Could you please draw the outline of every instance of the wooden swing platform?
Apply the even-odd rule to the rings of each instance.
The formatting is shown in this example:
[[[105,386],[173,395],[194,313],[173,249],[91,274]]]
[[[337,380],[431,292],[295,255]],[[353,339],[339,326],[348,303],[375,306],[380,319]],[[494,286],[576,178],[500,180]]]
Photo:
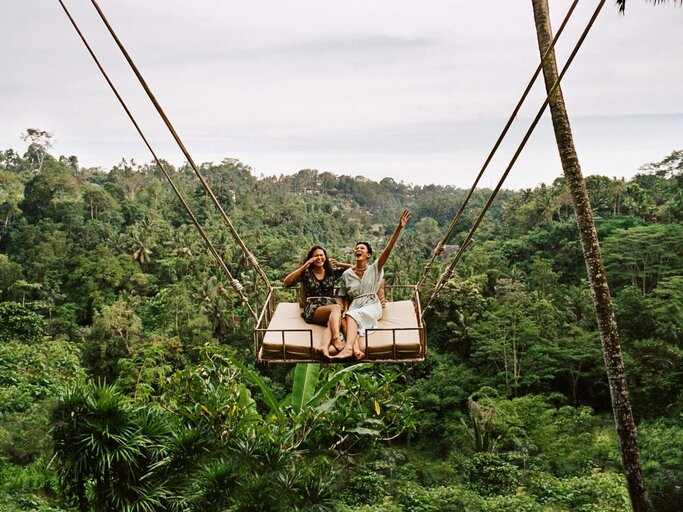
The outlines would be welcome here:
[[[360,344],[366,355],[364,361],[379,362],[416,362],[424,360],[426,353],[426,332],[421,317],[419,294],[415,286],[386,286],[387,297],[391,298],[399,292],[403,295],[411,295],[409,300],[388,300],[383,310],[383,315],[377,329],[368,329],[365,336],[361,337]],[[302,309],[298,302],[280,302],[275,307],[274,294],[271,291],[260,315],[254,333],[256,358],[260,362],[317,362],[326,361],[320,355],[320,347],[325,327],[306,323],[301,316]]]

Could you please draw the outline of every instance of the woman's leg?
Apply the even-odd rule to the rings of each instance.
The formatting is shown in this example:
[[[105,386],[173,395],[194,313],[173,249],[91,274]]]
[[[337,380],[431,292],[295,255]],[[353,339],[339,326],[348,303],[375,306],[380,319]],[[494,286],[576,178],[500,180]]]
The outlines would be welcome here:
[[[329,326],[327,326],[323,333],[321,344],[319,348],[320,352],[325,360],[330,358],[329,352],[331,341],[331,331]]]
[[[361,348],[361,338],[360,336],[356,336],[355,341],[353,348],[353,353],[354,357],[356,360],[360,360],[364,359],[365,355],[365,353]]]
[[[347,315],[345,318],[346,324],[346,328],[345,335],[346,339],[344,347],[340,353],[330,359],[345,359],[354,356],[355,352],[354,348],[358,343],[358,326],[354,318]]]
[[[328,326],[330,331],[331,339],[330,341],[336,350],[337,353],[342,350],[344,345],[340,339],[340,335],[342,318],[342,314],[341,307],[337,306],[331,313],[328,322]]]
[[[340,321],[340,338],[338,350],[341,351],[345,345],[347,328],[346,326],[347,324],[347,317],[342,314],[342,317]],[[341,337],[343,335],[344,335],[344,339],[342,342]]]
[[[321,350],[324,357],[329,358],[329,351],[330,345],[334,345],[337,351],[341,350],[341,344],[339,336],[341,317],[341,309],[337,304],[331,305],[321,306],[316,309],[313,316],[313,322],[320,325],[327,324],[327,328],[324,333],[321,346]]]

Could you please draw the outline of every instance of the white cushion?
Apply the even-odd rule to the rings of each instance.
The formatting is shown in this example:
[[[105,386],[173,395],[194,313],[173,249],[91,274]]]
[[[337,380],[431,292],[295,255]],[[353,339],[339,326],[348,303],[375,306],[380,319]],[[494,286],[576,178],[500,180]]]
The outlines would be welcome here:
[[[387,302],[377,330],[367,330],[367,335],[360,340],[361,349],[365,351],[368,359],[411,359],[421,357],[420,331],[414,306],[410,300],[405,301]],[[262,345],[259,354],[259,359],[312,359],[317,358],[325,327],[306,323],[301,317],[301,309],[297,303],[279,303],[270,323],[264,333]]]

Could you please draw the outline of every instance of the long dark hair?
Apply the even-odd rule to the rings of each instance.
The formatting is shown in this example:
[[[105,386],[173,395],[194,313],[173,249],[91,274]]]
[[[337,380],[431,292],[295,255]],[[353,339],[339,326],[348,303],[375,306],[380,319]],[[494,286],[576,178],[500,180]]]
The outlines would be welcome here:
[[[334,272],[333,268],[326,251],[323,247],[318,245],[313,245],[307,254],[302,261],[302,264],[306,262],[313,257],[313,253],[318,250],[322,250],[325,256],[325,261],[323,265],[324,270],[326,275]]]

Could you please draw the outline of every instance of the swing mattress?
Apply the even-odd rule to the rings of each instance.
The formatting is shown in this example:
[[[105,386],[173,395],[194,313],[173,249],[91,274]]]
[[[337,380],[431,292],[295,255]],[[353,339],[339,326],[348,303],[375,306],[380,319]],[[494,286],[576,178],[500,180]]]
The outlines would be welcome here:
[[[421,342],[421,331],[413,302],[409,300],[387,302],[377,329],[368,330],[360,340],[361,348],[365,351],[367,359],[414,359],[422,357]],[[306,323],[301,316],[302,309],[295,303],[279,303],[267,328],[263,333],[263,339],[258,359],[313,359],[318,358],[324,330],[323,326]]]

